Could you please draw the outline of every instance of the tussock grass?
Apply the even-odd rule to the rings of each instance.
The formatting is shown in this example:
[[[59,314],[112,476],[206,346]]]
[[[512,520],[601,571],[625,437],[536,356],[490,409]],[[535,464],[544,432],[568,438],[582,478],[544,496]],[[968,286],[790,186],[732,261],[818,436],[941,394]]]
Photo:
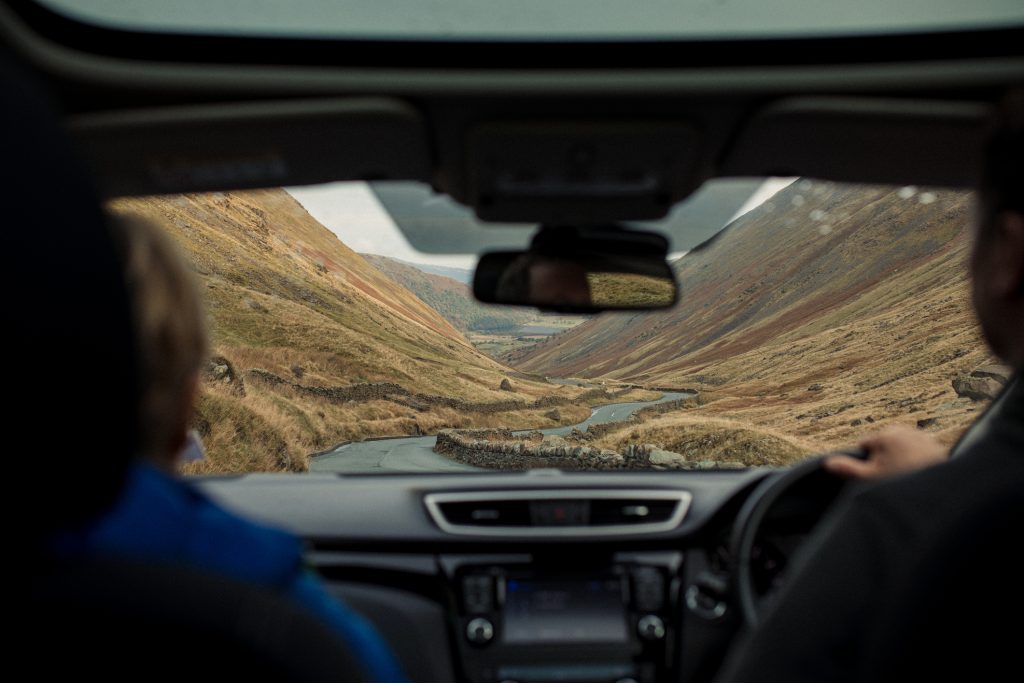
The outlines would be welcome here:
[[[667,415],[637,424],[625,423],[622,428],[594,440],[594,445],[622,452],[631,444],[651,444],[661,449],[677,453],[692,461],[736,462],[751,466],[771,465],[777,466],[790,464],[810,454],[813,447],[785,435],[752,427],[742,422],[685,415]]]
[[[139,215],[162,226],[190,256],[205,293],[215,353],[229,359],[239,379],[229,384],[205,384],[198,402],[196,422],[204,433],[210,461],[191,467],[194,472],[302,471],[307,468],[307,455],[342,442],[374,436],[433,433],[442,428],[480,426],[548,427],[557,424],[543,415],[548,409],[531,409],[496,415],[434,407],[421,411],[388,401],[342,404],[302,395],[286,386],[270,387],[244,380],[248,370],[261,369],[308,387],[337,387],[370,382],[393,382],[413,393],[446,396],[479,403],[515,399],[527,403],[545,396],[578,397],[585,389],[557,386],[515,371],[475,350],[462,333],[424,302],[373,267],[318,223],[283,190],[121,199],[110,203],[112,211]],[[586,417],[587,408],[560,408],[563,423]],[[512,392],[499,389],[504,378],[511,378]]]
[[[665,278],[625,273],[587,273],[587,279],[591,293],[592,302],[597,306],[613,306],[629,308],[643,308],[653,306],[665,306],[672,302],[675,288],[672,282]]]
[[[926,423],[925,429],[950,445],[985,406],[956,396],[951,384],[954,377],[994,361],[984,345],[970,306],[967,262],[971,239],[968,193],[938,190],[927,203],[888,187],[856,186],[801,180],[739,220],[708,248],[685,256],[675,264],[682,291],[681,304],[665,314],[605,316],[540,344],[518,359],[516,366],[528,371],[615,379],[653,386],[695,387],[715,399],[675,411],[691,420],[726,420],[759,432],[785,434],[811,453],[853,445],[859,438],[892,423]]]

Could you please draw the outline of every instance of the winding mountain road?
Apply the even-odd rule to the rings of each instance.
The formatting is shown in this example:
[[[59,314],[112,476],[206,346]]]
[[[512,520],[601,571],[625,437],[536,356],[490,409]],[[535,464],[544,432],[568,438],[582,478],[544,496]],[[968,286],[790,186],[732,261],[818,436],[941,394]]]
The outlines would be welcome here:
[[[316,456],[310,462],[310,472],[358,473],[363,472],[398,471],[410,472],[475,471],[479,468],[457,462],[433,451],[436,436],[403,437],[374,440],[345,444],[330,452]],[[592,424],[600,424],[625,420],[641,408],[685,397],[693,394],[679,392],[666,392],[659,400],[610,404],[593,409],[590,417],[577,424],[539,430],[546,435],[566,435],[574,428],[585,429]]]

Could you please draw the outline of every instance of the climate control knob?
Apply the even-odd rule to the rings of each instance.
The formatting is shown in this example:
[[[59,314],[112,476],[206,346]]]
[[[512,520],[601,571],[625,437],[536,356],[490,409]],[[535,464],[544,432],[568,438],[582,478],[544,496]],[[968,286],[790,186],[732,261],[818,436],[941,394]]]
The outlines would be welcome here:
[[[664,624],[661,618],[653,614],[649,614],[640,618],[637,624],[637,631],[640,637],[646,640],[653,641],[663,639],[666,632]]]
[[[487,619],[481,617],[477,617],[468,622],[466,626],[466,637],[472,643],[479,645],[484,645],[490,642],[494,636],[494,628],[492,623]]]

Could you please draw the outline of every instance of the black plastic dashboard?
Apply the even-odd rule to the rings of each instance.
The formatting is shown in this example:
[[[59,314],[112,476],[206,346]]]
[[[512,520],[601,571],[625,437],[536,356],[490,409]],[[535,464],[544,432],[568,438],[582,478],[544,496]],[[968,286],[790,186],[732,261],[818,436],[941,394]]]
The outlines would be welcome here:
[[[738,619],[729,605],[718,555],[740,504],[770,469],[737,471],[577,473],[550,471],[445,475],[251,475],[195,479],[200,488],[227,507],[255,519],[288,529],[310,542],[309,558],[333,592],[371,620],[395,649],[412,681],[531,682],[554,681],[648,683],[665,680],[709,680],[737,630]],[[479,512],[484,525],[477,530],[447,526],[439,517],[436,502],[460,504],[465,499],[487,503]],[[530,516],[522,530],[486,526],[490,514],[519,514],[507,505],[531,498]],[[618,523],[600,526],[607,502],[632,514],[651,515],[633,529]],[[585,517],[598,526],[573,526]]]
[[[292,475],[257,474],[194,479],[195,483],[217,501],[241,514],[288,529],[319,547],[437,550],[441,549],[550,544],[601,543],[601,537],[576,538],[570,533],[550,538],[535,538],[528,534],[496,537],[483,530],[479,536],[452,535],[441,530],[430,518],[423,501],[429,493],[494,491],[496,495],[513,490],[571,491],[576,489],[685,490],[692,496],[686,515],[676,528],[661,533],[614,537],[613,543],[627,547],[638,541],[654,547],[673,547],[700,530],[736,494],[760,480],[768,470],[754,469],[736,471],[567,473],[554,470],[541,470],[524,473],[341,475],[326,474]]]

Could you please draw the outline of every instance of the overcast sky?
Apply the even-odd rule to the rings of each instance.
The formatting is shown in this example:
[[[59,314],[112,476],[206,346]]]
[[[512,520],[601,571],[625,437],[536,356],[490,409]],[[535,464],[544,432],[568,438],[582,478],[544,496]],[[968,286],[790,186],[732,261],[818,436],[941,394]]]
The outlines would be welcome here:
[[[309,187],[287,188],[288,192],[302,204],[311,215],[333,232],[348,246],[359,253],[379,254],[415,263],[473,269],[477,259],[476,255],[447,255],[427,254],[413,249],[367,185],[362,182],[341,182]],[[761,204],[777,192],[793,182],[795,178],[772,178],[766,180],[755,194],[739,209],[728,223]]]

